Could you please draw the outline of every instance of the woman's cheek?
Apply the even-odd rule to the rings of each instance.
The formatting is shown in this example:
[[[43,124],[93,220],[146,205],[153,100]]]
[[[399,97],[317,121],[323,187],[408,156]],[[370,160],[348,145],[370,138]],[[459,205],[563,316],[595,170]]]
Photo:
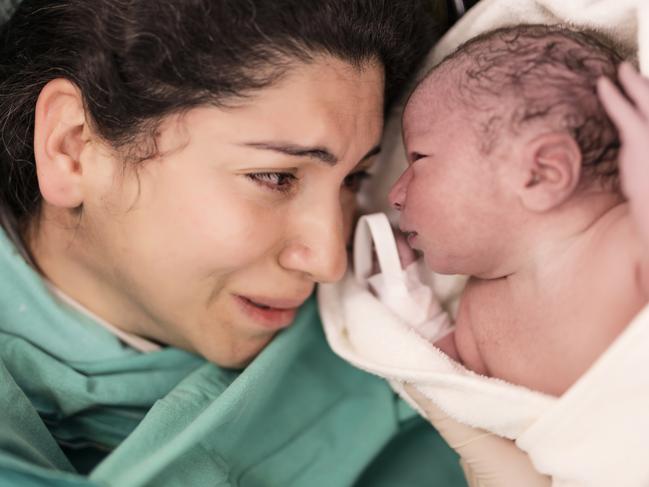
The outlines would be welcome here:
[[[277,229],[282,227],[274,217],[252,206],[247,208],[245,204],[222,205],[221,210],[204,219],[196,219],[194,228],[189,230],[193,235],[192,239],[199,249],[195,258],[210,262],[218,261],[229,269],[244,266],[260,258],[275,241]]]

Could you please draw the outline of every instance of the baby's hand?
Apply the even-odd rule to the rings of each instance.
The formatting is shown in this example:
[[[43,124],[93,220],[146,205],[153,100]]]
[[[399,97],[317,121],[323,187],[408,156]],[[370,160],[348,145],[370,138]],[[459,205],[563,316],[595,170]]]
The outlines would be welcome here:
[[[637,73],[629,63],[623,63],[619,69],[619,79],[629,98],[624,96],[609,79],[603,78],[599,80],[598,87],[599,96],[607,112],[619,130],[622,145],[620,155],[620,168],[622,188],[630,203],[632,213],[646,242],[649,243],[649,80]]]
[[[405,235],[401,232],[399,230],[395,230],[395,239],[398,252],[402,268],[404,269],[417,260],[417,256],[416,252],[412,249],[408,243]]]
[[[393,229],[394,236],[401,266],[404,269],[417,260],[417,254],[409,245],[404,234],[397,229]],[[372,261],[372,269],[371,274],[373,275],[380,272],[380,268],[376,252],[373,252]]]

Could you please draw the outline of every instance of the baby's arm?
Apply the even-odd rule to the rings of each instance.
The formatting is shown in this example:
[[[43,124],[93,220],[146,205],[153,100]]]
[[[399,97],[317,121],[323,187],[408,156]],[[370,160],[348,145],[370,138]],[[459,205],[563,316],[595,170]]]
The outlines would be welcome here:
[[[452,331],[440,339],[439,339],[434,342],[434,345],[451,358],[458,362],[461,362],[461,359],[457,350],[455,339],[455,331]]]
[[[607,112],[619,130],[622,145],[620,155],[620,168],[622,188],[629,201],[632,215],[644,241],[645,247],[649,250],[649,80],[637,73],[629,63],[623,63],[619,70],[619,78],[628,98],[621,93],[609,79],[603,78],[599,81],[598,89],[600,98]]]

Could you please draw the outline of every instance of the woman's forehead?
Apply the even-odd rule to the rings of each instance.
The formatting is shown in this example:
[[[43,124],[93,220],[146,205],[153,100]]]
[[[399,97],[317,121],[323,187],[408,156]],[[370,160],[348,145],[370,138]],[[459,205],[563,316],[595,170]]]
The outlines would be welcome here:
[[[323,64],[322,66],[306,65],[298,72],[272,87],[260,91],[245,104],[235,108],[201,107],[188,112],[182,117],[185,127],[183,132],[198,140],[229,142],[242,146],[262,148],[286,148],[285,153],[293,149],[334,161],[353,156],[347,152],[363,152],[355,157],[360,158],[378,144],[381,132],[383,99],[382,78],[378,68],[350,71],[346,65]]]

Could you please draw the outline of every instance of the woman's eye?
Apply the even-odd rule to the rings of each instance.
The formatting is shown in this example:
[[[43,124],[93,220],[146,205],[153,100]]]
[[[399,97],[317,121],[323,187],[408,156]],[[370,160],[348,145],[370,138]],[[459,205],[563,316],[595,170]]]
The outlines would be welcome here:
[[[358,171],[358,172],[350,174],[345,178],[343,182],[343,186],[353,192],[358,192],[360,189],[363,181],[371,177],[371,174],[366,171]]]
[[[297,179],[296,176],[290,173],[276,172],[261,172],[248,174],[246,176],[254,182],[271,190],[282,192],[287,192],[291,190]]]

